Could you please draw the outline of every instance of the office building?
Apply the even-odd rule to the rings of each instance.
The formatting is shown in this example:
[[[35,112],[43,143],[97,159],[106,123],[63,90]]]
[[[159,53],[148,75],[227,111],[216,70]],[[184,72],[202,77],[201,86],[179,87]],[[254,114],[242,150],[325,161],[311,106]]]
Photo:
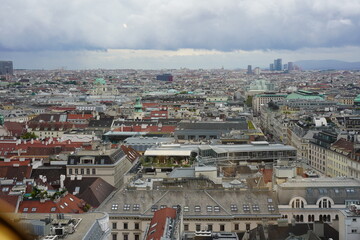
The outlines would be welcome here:
[[[280,71],[284,70],[282,68],[282,59],[278,58],[280,59],[276,59],[274,60],[274,64],[273,66],[275,71]]]
[[[247,74],[251,75],[252,73],[253,75],[252,66],[253,65],[248,65],[247,72]]]
[[[11,61],[0,61],[0,75],[13,75],[13,62]]]
[[[270,71],[274,71],[274,64],[272,62],[269,67]]]

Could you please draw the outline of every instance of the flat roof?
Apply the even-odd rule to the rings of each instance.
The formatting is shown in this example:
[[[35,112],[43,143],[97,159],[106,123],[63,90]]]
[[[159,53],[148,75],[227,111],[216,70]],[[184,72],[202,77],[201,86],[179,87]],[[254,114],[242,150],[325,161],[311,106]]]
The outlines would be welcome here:
[[[299,188],[314,187],[360,187],[360,181],[353,178],[304,178],[300,179],[292,179],[284,183],[278,185],[281,187]]]
[[[144,156],[190,156],[192,151],[191,150],[183,149],[149,149],[145,151]]]

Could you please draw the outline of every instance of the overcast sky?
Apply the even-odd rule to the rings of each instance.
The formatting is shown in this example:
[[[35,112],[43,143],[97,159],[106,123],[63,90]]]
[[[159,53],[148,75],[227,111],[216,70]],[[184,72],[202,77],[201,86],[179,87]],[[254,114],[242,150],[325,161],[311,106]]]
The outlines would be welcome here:
[[[245,68],[249,64],[256,66],[266,66],[276,58],[283,58],[283,62],[310,59],[335,59],[349,61],[360,61],[360,0],[175,0],[8,0],[3,0],[1,4],[0,25],[0,60],[14,60],[14,68],[41,68],[48,69],[64,67],[69,69],[86,68],[175,68],[185,67],[194,68]]]

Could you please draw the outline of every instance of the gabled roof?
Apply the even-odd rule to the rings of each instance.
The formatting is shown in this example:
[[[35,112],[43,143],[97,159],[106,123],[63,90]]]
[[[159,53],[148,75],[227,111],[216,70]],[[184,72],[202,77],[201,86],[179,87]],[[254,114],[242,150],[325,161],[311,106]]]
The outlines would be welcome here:
[[[74,193],[77,189],[79,192],[77,196],[94,207],[98,207],[116,188],[101,178],[87,177],[80,180],[71,180],[70,178],[66,178],[64,184],[66,188],[69,192]]]
[[[29,179],[31,174],[32,167],[30,166],[20,166],[16,167],[12,166],[2,166],[0,169],[0,178],[11,179],[16,179],[17,181],[21,181],[24,179]]]

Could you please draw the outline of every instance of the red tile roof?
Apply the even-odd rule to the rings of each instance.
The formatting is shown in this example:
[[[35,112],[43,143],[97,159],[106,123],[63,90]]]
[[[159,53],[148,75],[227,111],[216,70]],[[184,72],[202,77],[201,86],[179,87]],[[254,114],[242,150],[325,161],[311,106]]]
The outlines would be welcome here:
[[[71,194],[68,194],[62,198],[57,202],[52,201],[48,200],[44,202],[40,202],[39,200],[25,200],[20,203],[19,210],[20,213],[82,213],[85,211],[81,208],[87,204],[82,200]]]
[[[176,209],[170,208],[164,208],[155,212],[150,224],[150,227],[147,234],[146,239],[147,240],[160,240],[166,230],[165,227],[167,218],[170,218],[175,219],[176,217]]]
[[[30,160],[18,161],[20,160],[12,160],[8,162],[2,161],[0,161],[0,167],[7,166],[13,166],[14,164],[18,164],[20,166],[30,166],[31,162]]]
[[[67,117],[68,121],[70,119],[89,119],[93,118],[93,115],[91,114],[68,114]]]
[[[25,179],[29,179],[31,175],[32,166],[16,166],[18,167],[10,166],[2,166],[0,169],[0,178],[11,179],[15,179],[18,181],[22,181],[25,177]]]
[[[353,151],[354,143],[343,138],[340,138],[340,139],[336,141],[336,142],[331,145],[331,147],[342,151],[348,153],[354,152]]]
[[[4,125],[6,129],[10,132],[11,136],[19,137],[26,133],[25,125],[26,127],[25,123],[11,122],[5,122]]]

